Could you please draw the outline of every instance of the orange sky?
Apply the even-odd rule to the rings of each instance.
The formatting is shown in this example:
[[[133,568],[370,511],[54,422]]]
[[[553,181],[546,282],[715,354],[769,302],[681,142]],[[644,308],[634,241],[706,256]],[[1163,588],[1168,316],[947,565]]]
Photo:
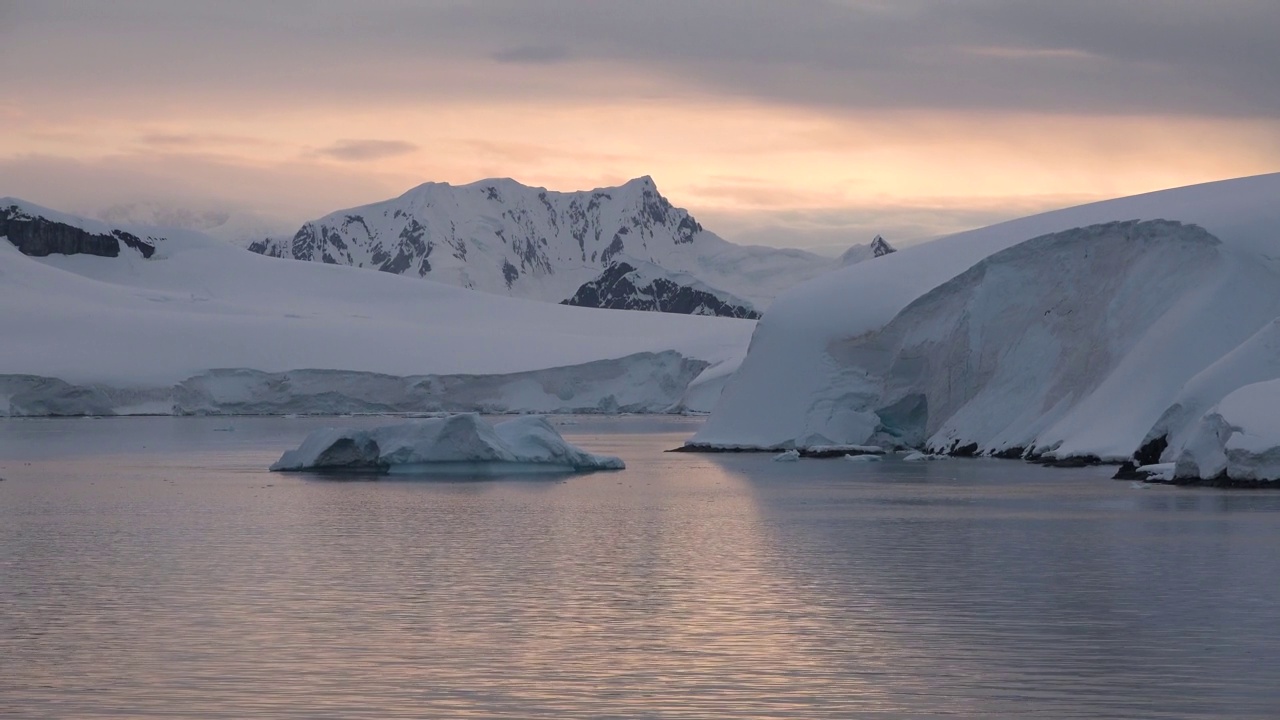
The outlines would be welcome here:
[[[1142,103],[1106,110],[1082,101],[1078,110],[1051,102],[921,102],[859,102],[857,93],[841,86],[839,102],[825,102],[818,81],[840,82],[840,69],[749,58],[741,69],[779,76],[753,92],[714,59],[689,61],[694,74],[643,58],[541,58],[526,48],[527,62],[495,54],[432,56],[417,66],[382,65],[361,56],[337,59],[327,73],[312,70],[293,52],[219,69],[217,52],[234,53],[230,44],[213,44],[213,62],[179,59],[174,77],[165,74],[162,46],[136,56],[97,36],[85,35],[85,63],[100,59],[112,72],[27,56],[41,40],[70,43],[82,25],[55,14],[30,18],[17,12],[33,32],[6,31],[0,62],[25,65],[19,78],[9,74],[0,103],[0,192],[63,209],[91,213],[114,204],[144,201],[248,211],[290,226],[342,207],[384,199],[425,181],[467,182],[500,175],[557,190],[588,189],[650,174],[674,204],[688,208],[709,228],[735,241],[804,246],[866,242],[874,232],[907,241],[1043,209],[1150,190],[1280,169],[1280,119],[1262,107],[1215,113],[1190,105],[1181,111]],[[1031,61],[1075,65],[1097,61],[1085,51],[962,47],[992,72]],[[228,18],[179,18],[178,28],[159,26],[151,33],[140,15],[121,26],[147,44]],[[812,96],[788,97],[792,84],[818,85]],[[259,82],[255,67],[271,71]]]

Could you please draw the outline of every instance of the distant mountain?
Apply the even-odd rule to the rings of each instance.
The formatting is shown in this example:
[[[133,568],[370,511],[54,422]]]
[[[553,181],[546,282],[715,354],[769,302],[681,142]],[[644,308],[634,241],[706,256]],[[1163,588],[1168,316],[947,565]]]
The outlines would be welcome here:
[[[138,226],[181,229],[198,231],[215,238],[241,245],[268,236],[289,231],[288,225],[253,213],[223,209],[201,209],[158,202],[132,202],[113,205],[91,213],[96,219],[113,226]]]
[[[722,313],[737,317],[753,317],[783,290],[832,268],[830,259],[798,250],[741,246],[730,243],[703,228],[687,211],[672,206],[647,176],[614,187],[564,193],[528,187],[509,179],[494,179],[461,186],[429,182],[388,201],[337,212],[302,226],[292,238],[271,238],[251,243],[248,249],[264,255],[361,267],[420,277],[487,292],[546,301],[652,310]],[[618,279],[639,268],[657,268],[653,277],[627,279],[631,289],[617,287]],[[661,275],[661,287],[644,289]],[[619,272],[623,263],[632,270]]]
[[[840,262],[842,267],[854,264],[896,252],[896,248],[892,247],[882,236],[876,235],[872,242],[866,245],[853,245],[841,255]]]

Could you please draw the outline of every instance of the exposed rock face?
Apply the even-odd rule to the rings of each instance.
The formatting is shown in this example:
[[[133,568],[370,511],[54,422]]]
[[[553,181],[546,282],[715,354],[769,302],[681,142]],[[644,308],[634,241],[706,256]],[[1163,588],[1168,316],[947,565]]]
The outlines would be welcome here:
[[[654,277],[625,262],[616,262],[608,267],[598,278],[582,285],[574,295],[561,304],[598,308],[653,311],[684,314],[707,315],[751,319],[759,319],[759,314],[749,304],[741,301],[735,303],[708,289],[700,289],[668,277]]]
[[[871,247],[873,257],[881,257],[896,251],[882,236],[878,235],[872,240]]]
[[[122,230],[96,234],[71,225],[28,214],[16,205],[0,209],[0,236],[4,236],[25,255],[40,257],[56,254],[70,255],[85,254],[106,257],[118,257],[123,244],[138,251],[145,258],[150,258],[155,252],[155,245]]]

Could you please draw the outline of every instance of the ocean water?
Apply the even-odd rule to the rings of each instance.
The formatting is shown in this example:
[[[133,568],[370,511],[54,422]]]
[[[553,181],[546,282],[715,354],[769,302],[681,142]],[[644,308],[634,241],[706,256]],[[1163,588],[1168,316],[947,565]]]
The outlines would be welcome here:
[[[330,478],[266,473],[266,467],[318,425],[385,423],[385,418],[134,418],[0,421],[0,718],[922,718],[1280,718],[1280,492],[1168,488],[1108,480],[1110,468],[1051,469],[995,460],[774,463],[768,455],[665,454],[696,429],[696,418],[560,419],[565,436],[590,450],[623,456],[627,470],[578,476]]]

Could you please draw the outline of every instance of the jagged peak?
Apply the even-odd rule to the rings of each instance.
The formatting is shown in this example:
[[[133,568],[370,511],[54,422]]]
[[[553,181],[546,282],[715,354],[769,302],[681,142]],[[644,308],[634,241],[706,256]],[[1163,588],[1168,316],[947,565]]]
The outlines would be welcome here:
[[[411,200],[440,192],[459,191],[487,191],[494,188],[500,195],[503,191],[545,193],[552,196],[567,196],[602,193],[620,193],[624,194],[628,191],[659,193],[654,180],[649,174],[630,179],[619,185],[597,187],[587,190],[550,190],[544,186],[528,185],[509,177],[492,177],[456,185],[448,182],[428,181],[413,187],[403,193],[398,199]]]
[[[643,175],[627,181],[620,186],[622,188],[633,188],[648,189],[657,192],[656,184],[650,175]]]
[[[880,257],[897,251],[896,249],[884,239],[881,235],[877,234],[869,245],[871,249],[874,257]]]

